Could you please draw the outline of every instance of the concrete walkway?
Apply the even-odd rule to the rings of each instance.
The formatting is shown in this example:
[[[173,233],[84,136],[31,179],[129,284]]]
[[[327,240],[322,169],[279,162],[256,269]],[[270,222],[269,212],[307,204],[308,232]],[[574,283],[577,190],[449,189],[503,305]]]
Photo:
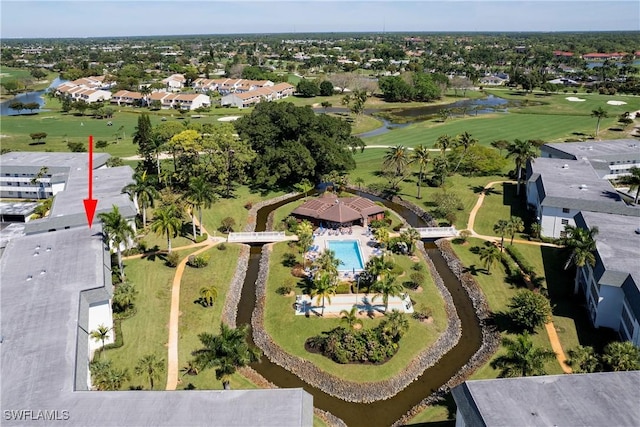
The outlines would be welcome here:
[[[516,181],[494,181],[487,184],[481,192],[475,205],[470,213],[467,227],[473,237],[488,241],[499,242],[502,238],[498,236],[491,236],[481,235],[475,232],[474,227],[476,215],[483,203],[487,191],[497,184],[511,183],[516,184]],[[545,324],[545,329],[549,338],[552,349],[555,353],[556,358],[564,373],[572,373],[572,369],[568,366],[566,357],[561,344],[554,325],[552,321]],[[519,243],[539,246],[560,247],[554,244],[539,242],[533,242],[525,240],[514,239],[514,243]]]

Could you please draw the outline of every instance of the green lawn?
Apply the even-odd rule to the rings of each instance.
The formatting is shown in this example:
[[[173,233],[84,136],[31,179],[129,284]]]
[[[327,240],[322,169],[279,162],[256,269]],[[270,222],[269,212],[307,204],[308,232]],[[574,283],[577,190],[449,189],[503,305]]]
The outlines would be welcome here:
[[[162,390],[166,385],[166,373],[168,329],[171,287],[175,269],[165,266],[164,260],[159,257],[153,257],[125,261],[125,270],[128,280],[134,284],[139,293],[136,298],[137,313],[130,318],[122,321],[122,332],[124,345],[117,349],[108,350],[104,355],[113,361],[115,367],[128,369],[132,381],[123,384],[123,389],[127,389],[130,385],[135,386],[141,385],[148,389],[148,381],[143,377],[135,374],[135,366],[140,358],[148,354],[154,354],[165,361],[165,371],[155,385],[155,389]]]
[[[482,206],[479,210],[476,217],[474,228],[477,233],[487,235],[497,235],[493,230],[493,226],[500,220],[508,220],[512,216],[516,216],[522,218],[525,223],[530,215],[526,210],[523,192],[525,190],[521,190],[520,199],[516,195],[516,185],[509,183],[495,184],[491,190],[486,193]],[[522,233],[518,233],[515,238],[522,238]]]
[[[492,267],[491,274],[487,274],[477,254],[472,253],[472,249],[478,246],[482,247],[484,242],[479,239],[470,238],[467,245],[452,245],[456,253],[466,267],[469,273],[473,275],[484,293],[492,313],[507,313],[510,300],[519,290],[506,281],[506,274],[502,265],[497,263]],[[551,349],[550,343],[547,334],[541,326],[532,337],[534,345]],[[494,370],[488,363],[473,374],[472,379],[496,378],[500,371]],[[541,267],[542,263],[541,254],[537,253],[537,261],[535,251],[528,251],[528,259],[540,272],[544,271]],[[546,363],[545,368],[548,374],[561,374],[562,370],[557,361],[554,359]],[[502,332],[502,336],[515,337],[513,334]],[[494,358],[502,354],[504,349],[500,349]],[[567,331],[566,335],[570,336],[576,332]],[[517,245],[519,249],[525,245]],[[550,271],[551,274],[558,273]]]
[[[321,355],[308,353],[304,348],[304,343],[307,338],[329,330],[339,325],[340,319],[330,318],[295,316],[292,307],[294,296],[280,296],[275,292],[278,287],[285,285],[294,287],[297,281],[290,273],[290,268],[282,266],[283,255],[288,252],[297,253],[294,249],[290,249],[287,243],[275,244],[271,257],[270,272],[267,287],[265,315],[265,328],[277,343],[289,353],[303,358],[315,364],[321,369],[338,377],[360,382],[378,381],[392,377],[407,365],[416,354],[435,341],[439,335],[446,327],[446,318],[442,301],[429,275],[425,273],[428,278],[423,286],[424,290],[420,292],[408,291],[418,307],[425,306],[431,308],[435,321],[427,325],[410,318],[410,329],[402,339],[398,353],[388,362],[382,365],[343,365],[335,363]],[[408,257],[394,256],[395,260],[406,273],[397,280],[405,281],[412,270],[410,268],[413,263]],[[380,322],[380,318],[364,319],[364,328],[372,328]],[[302,292],[297,288],[297,294]]]
[[[179,353],[179,367],[183,367],[192,359],[191,352],[202,347],[197,335],[203,332],[218,334],[222,310],[230,282],[235,272],[238,257],[241,249],[241,245],[231,244],[226,246],[226,250],[222,251],[215,247],[203,253],[210,256],[209,266],[197,269],[187,266],[182,278],[180,296]],[[179,380],[183,386],[189,383],[193,384],[197,389],[222,389],[222,383],[215,378],[215,370],[209,368],[195,376],[185,376],[180,373]],[[214,285],[218,292],[218,298],[212,307],[205,307],[199,303],[199,292],[202,287]],[[237,374],[232,377],[232,388],[256,388],[254,385],[247,386],[250,382]]]

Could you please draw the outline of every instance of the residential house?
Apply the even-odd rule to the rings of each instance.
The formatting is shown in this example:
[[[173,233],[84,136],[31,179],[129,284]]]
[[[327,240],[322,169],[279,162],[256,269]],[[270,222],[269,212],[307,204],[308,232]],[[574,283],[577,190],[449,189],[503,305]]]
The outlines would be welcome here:
[[[573,57],[574,54],[571,52],[565,51],[561,51],[557,50],[552,52],[555,57]]]
[[[162,83],[165,84],[166,89],[170,91],[175,92],[179,91],[185,86],[186,80],[185,76],[181,74],[174,74],[162,80]]]
[[[112,95],[110,102],[119,106],[125,105],[141,105],[145,98],[140,92],[136,92],[124,90],[121,90]]]
[[[240,108],[246,108],[254,105],[260,102],[267,102],[284,98],[292,95],[295,91],[295,87],[288,83],[279,83],[272,86],[267,86],[255,89],[245,92],[230,93],[222,97],[221,101],[221,105],[234,106]]]
[[[596,238],[595,266],[588,264],[579,269],[578,289],[585,297],[591,320],[595,327],[607,327],[617,332],[623,340],[627,340],[640,347],[640,264],[638,260],[638,248],[640,248],[640,218],[636,216],[628,216],[597,212],[581,211],[575,218],[576,225],[585,229],[597,227],[599,231]]]
[[[208,95],[202,94],[176,94],[164,92],[154,92],[149,97],[149,102],[160,101],[162,108],[177,108],[185,110],[194,110],[201,107],[208,107],[212,104]]]
[[[493,86],[504,85],[509,80],[508,75],[506,79],[497,75],[487,75],[485,76],[484,76],[479,79],[479,83],[480,85],[489,86]]]
[[[562,85],[570,87],[580,86],[578,85],[580,84],[576,81],[565,77],[561,77],[551,80],[549,80],[548,83],[556,85]]]
[[[93,76],[78,79],[70,82],[66,82],[60,85],[56,89],[56,93],[59,95],[63,95],[68,97],[75,101],[81,100],[87,103],[101,102],[110,100],[111,96],[111,92],[105,89],[110,88],[113,83],[104,83],[104,76]]]
[[[456,404],[456,427],[489,426],[602,426],[636,427],[640,418],[637,392],[640,388],[640,370],[630,372],[607,372],[587,374],[557,375],[466,381],[452,389],[452,394]]]
[[[616,52],[612,53],[590,53],[582,55],[582,59],[589,61],[598,60],[602,61],[607,60],[619,60],[623,59],[626,53],[621,53]]]

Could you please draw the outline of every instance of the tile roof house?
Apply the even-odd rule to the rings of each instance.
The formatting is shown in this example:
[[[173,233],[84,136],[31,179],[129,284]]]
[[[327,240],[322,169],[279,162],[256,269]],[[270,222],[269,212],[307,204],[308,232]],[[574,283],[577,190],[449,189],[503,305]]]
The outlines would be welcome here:
[[[149,97],[149,102],[160,101],[162,108],[176,108],[179,106],[180,109],[189,110],[194,110],[201,107],[207,107],[211,105],[211,102],[209,96],[204,94],[176,94],[164,92],[154,92]]]
[[[322,223],[326,225],[332,223],[344,225],[346,224],[357,223],[364,225],[374,220],[380,220],[384,218],[384,208],[374,203],[368,199],[360,197],[350,197],[338,198],[334,193],[325,193],[322,197],[311,199],[301,205],[292,211],[292,215],[301,218],[309,220],[318,225]]]
[[[144,96],[140,92],[136,92],[124,90],[120,90],[112,95],[110,102],[119,106],[124,105],[139,105],[144,101]]]
[[[173,91],[179,91],[185,86],[186,80],[185,76],[181,74],[174,74],[162,80],[162,82],[168,90]]]
[[[295,87],[288,83],[279,83],[275,85],[262,87],[245,92],[241,92],[230,93],[222,97],[221,102],[223,106],[228,105],[240,108],[246,108],[251,106],[260,102],[267,102],[284,98],[292,95],[295,91]]]
[[[60,85],[56,89],[56,93],[59,95],[65,95],[76,101],[81,100],[87,103],[91,103],[104,101],[108,101],[111,97],[111,92],[107,90],[113,84],[104,84],[104,76],[93,76],[78,79],[70,82],[66,82]]]

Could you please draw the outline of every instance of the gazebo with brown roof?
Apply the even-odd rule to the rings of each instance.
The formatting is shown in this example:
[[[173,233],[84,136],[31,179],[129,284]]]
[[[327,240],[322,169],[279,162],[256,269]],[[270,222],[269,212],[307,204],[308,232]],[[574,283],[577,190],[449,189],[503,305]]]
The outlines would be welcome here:
[[[371,221],[376,220],[380,220],[384,218],[384,208],[363,197],[353,197],[339,198],[335,195],[331,193],[326,193],[322,197],[310,200],[304,203],[293,211],[291,214],[297,217],[309,220],[316,225],[321,223],[343,225],[358,223],[365,225]]]

